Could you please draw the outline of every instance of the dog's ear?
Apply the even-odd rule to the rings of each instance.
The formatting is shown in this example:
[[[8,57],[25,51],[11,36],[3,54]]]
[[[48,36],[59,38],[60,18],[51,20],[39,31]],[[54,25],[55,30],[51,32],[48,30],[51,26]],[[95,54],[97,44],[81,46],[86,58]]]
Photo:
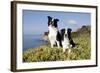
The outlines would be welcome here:
[[[61,40],[64,40],[65,28],[64,28],[60,30],[61,36]]]
[[[67,31],[70,32],[73,30],[70,28],[68,28]]]
[[[68,38],[70,41],[71,37],[71,33],[72,29],[70,28],[67,29]]]
[[[54,19],[57,21],[59,21],[59,19]]]
[[[46,16],[49,18],[47,19],[52,19],[52,17],[50,16]]]
[[[50,16],[46,16],[49,18],[50,18]]]
[[[64,28],[60,30],[62,35],[63,34],[65,33],[65,29]]]

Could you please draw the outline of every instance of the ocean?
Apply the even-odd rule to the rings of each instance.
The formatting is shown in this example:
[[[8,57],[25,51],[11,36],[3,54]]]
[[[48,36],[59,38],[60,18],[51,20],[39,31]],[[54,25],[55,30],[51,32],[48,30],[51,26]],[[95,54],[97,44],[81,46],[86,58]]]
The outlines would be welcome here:
[[[42,35],[38,34],[39,35],[24,35],[23,38],[23,51],[24,51],[30,48],[35,48],[45,44],[47,43],[42,39]]]

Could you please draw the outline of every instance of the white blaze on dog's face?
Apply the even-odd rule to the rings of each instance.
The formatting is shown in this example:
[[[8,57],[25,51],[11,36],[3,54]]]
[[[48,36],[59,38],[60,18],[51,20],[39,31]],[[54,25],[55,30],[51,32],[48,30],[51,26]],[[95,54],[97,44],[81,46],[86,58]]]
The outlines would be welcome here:
[[[65,33],[64,36],[66,40],[68,37],[67,30],[65,28]]]

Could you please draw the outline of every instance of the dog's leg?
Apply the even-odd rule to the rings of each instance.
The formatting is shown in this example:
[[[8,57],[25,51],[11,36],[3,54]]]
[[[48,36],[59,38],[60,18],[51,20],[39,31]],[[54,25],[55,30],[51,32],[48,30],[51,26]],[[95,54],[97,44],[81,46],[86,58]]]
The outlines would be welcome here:
[[[55,45],[51,44],[51,48],[53,48],[53,46]]]
[[[64,44],[62,43],[63,48],[63,52],[65,52],[66,49],[69,49],[69,44]]]
[[[51,48],[53,48],[53,46],[54,46],[52,41],[50,41],[51,45]]]
[[[65,50],[67,49],[63,48],[63,52],[65,52]]]
[[[67,60],[70,60],[70,57],[71,49],[68,49],[68,55]]]
[[[55,43],[52,39],[50,42],[51,44],[51,48],[53,48]]]
[[[59,41],[55,41],[57,42],[57,47],[60,48],[60,42]]]

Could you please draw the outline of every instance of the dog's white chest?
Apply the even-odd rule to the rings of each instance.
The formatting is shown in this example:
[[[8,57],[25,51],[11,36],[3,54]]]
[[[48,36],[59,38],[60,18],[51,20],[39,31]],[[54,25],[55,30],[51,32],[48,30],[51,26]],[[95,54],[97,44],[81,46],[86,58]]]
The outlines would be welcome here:
[[[64,49],[68,49],[69,47],[69,41],[66,37],[62,42],[63,47]]]
[[[52,26],[48,27],[49,29],[49,36],[48,34],[49,40],[52,41],[50,42],[54,44],[56,40],[57,32],[57,28],[51,27]]]
[[[56,34],[57,36],[57,28],[51,26],[47,27],[49,28],[49,35],[55,36]]]

